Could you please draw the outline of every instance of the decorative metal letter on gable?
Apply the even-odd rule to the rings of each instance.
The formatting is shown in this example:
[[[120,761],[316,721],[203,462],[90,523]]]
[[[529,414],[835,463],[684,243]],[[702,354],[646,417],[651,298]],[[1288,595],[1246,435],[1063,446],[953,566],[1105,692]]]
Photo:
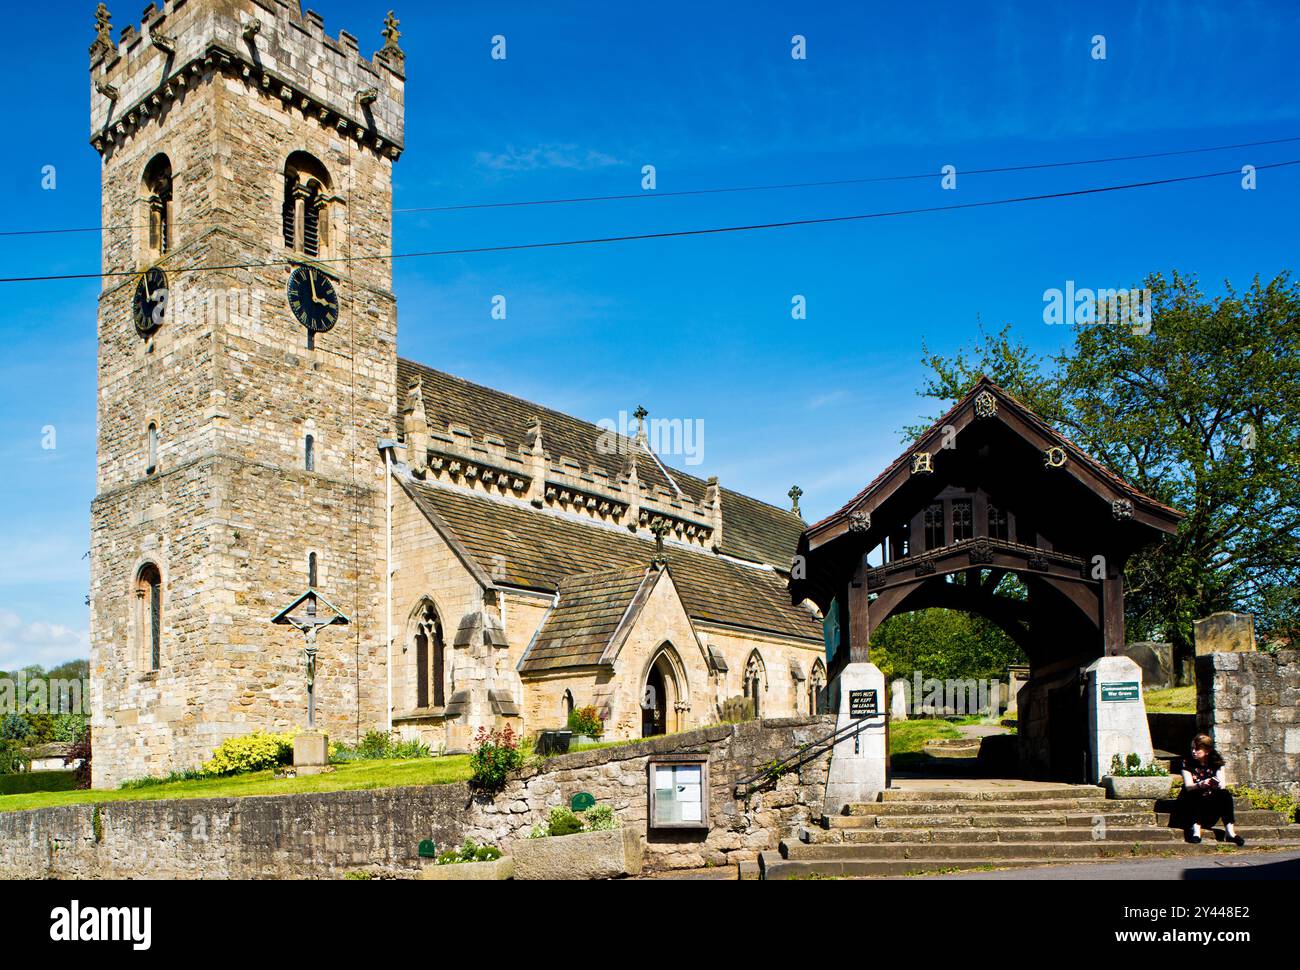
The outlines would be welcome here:
[[[913,455],[911,469],[913,474],[929,474],[933,473],[933,458],[930,453],[922,452],[918,452]]]
[[[1045,466],[1049,468],[1059,468],[1064,466],[1068,460],[1067,454],[1063,448],[1054,446],[1047,449],[1044,453]]]
[[[976,417],[981,419],[995,416],[997,413],[997,402],[995,397],[989,391],[983,391],[976,396],[974,400],[974,412]]]
[[[1112,504],[1112,514],[1114,519],[1118,521],[1128,520],[1132,518],[1133,514],[1133,507],[1132,502],[1126,499],[1115,500]]]
[[[853,533],[864,533],[870,530],[871,526],[871,517],[869,513],[853,512],[848,516],[849,527],[849,531]]]

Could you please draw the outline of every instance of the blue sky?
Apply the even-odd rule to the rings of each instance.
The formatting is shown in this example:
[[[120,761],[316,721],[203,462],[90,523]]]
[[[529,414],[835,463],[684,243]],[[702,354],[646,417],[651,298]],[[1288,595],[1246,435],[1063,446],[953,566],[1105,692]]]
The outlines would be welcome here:
[[[397,215],[396,251],[444,249],[807,218],[974,201],[1230,169],[1300,157],[1300,142],[1224,153],[1024,173],[959,177],[956,191],[942,191],[936,172],[1192,148],[1300,135],[1300,25],[1293,3],[1102,2],[657,4],[442,2],[399,7],[408,62],[407,149],[397,168],[395,207],[640,192],[641,166],[656,165],[659,191],[931,172],[926,181],[559,206]],[[921,341],[948,352],[1005,323],[1038,351],[1056,351],[1070,334],[1042,323],[1043,291],[1074,279],[1080,286],[1129,287],[1154,270],[1196,272],[1209,290],[1295,267],[1300,168],[1263,172],[1253,193],[1231,178],[1060,201],[766,232],[399,262],[395,268],[402,355],[597,421],[644,404],[655,416],[703,421],[704,463],[689,469],[775,503],[797,481],[809,519],[835,509],[901,449],[900,428],[937,408],[919,397]],[[0,295],[0,464],[0,668],[86,655],[89,504],[95,487],[95,283],[7,284]],[[11,103],[24,106],[26,128],[11,127],[0,171],[9,200],[0,230],[97,225],[98,158],[88,144],[88,56],[94,4],[88,1],[12,7],[0,45]],[[0,237],[7,275],[91,271],[98,267],[99,236]],[[314,1],[332,35],[345,28],[372,52],[389,3]],[[118,30],[138,15],[139,4],[114,10]],[[794,295],[807,298],[807,320],[790,319]],[[791,58],[793,34],[807,37],[807,59]],[[494,295],[507,297],[507,320],[490,317]],[[57,189],[41,190],[44,165],[57,167]],[[506,36],[506,60],[489,57],[495,34]],[[1091,57],[1095,34],[1106,37],[1106,60]],[[57,448],[42,448],[44,427],[56,429]]]

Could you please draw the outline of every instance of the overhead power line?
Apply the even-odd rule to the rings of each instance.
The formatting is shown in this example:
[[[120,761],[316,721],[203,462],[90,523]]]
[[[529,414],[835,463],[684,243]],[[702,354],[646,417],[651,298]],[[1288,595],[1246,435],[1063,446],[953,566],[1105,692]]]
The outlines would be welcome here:
[[[982,208],[1092,195],[1241,175],[1237,168],[1223,171],[1009,198],[867,213],[762,223],[516,244],[511,244],[443,250],[318,259],[313,261],[321,265],[525,251],[564,247],[689,237],[851,222],[921,214]],[[0,278],[0,283],[64,281],[138,276],[138,269],[92,273]],[[198,272],[223,271],[293,265],[298,261],[282,260],[205,266],[168,268],[167,272],[176,275]],[[1254,166],[1256,171],[1282,168],[1300,164],[1299,159]]]
[[[410,214],[589,203],[643,199],[656,199],[767,191],[923,180],[941,178],[942,172],[932,172],[901,175],[877,176],[670,191],[645,191],[637,193],[567,197],[519,201],[464,203],[446,205],[393,208],[393,214]],[[957,175],[966,176],[1042,170],[1201,154],[1298,142],[1300,136],[1179,150],[1011,166],[990,167],[966,170],[957,168]],[[147,226],[123,224],[107,226],[40,229],[0,230],[0,238],[11,237],[144,230]],[[216,220],[180,220],[175,225],[217,225]]]

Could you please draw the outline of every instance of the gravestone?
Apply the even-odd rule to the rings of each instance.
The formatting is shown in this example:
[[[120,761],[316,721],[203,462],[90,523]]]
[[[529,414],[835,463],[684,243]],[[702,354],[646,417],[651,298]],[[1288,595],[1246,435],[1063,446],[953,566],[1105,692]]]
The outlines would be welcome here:
[[[1008,669],[1008,705],[1005,712],[1005,716],[1018,716],[1018,698],[1020,691],[1030,679],[1030,668],[1026,665],[1010,665]]]
[[[1137,754],[1144,766],[1155,760],[1142,690],[1142,669],[1132,659],[1122,656],[1110,656],[1098,659],[1086,669],[1087,718],[1090,736],[1089,781],[1097,783],[1109,772],[1112,759],[1117,754],[1123,760],[1130,754]]]
[[[1148,689],[1160,689],[1174,687],[1174,669],[1171,644],[1159,642],[1143,641],[1128,644],[1123,654],[1136,662],[1143,672],[1144,687]]]
[[[852,725],[862,726],[862,730],[839,742],[833,748],[827,779],[825,814],[838,815],[847,803],[872,801],[886,786],[886,746],[883,702],[886,686],[883,674],[873,663],[849,663],[831,685],[831,701],[838,712],[837,731],[845,731]]]
[[[1195,655],[1200,656],[1212,653],[1235,652],[1256,652],[1253,615],[1225,611],[1194,621]]]
[[[904,678],[898,678],[892,682],[891,687],[890,715],[892,720],[904,721],[908,720],[909,714],[908,681]]]

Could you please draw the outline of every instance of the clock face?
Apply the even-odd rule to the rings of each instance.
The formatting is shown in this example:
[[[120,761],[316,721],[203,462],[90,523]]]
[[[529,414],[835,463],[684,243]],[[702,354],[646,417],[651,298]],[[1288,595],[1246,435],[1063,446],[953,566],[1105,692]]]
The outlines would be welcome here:
[[[297,265],[290,274],[287,290],[289,305],[298,322],[312,333],[323,333],[332,329],[339,319],[339,297],[333,282],[325,273],[313,267]]]
[[[168,300],[167,278],[162,270],[156,267],[148,270],[142,275],[137,285],[133,301],[133,315],[136,328],[141,335],[150,335],[164,322]]]

